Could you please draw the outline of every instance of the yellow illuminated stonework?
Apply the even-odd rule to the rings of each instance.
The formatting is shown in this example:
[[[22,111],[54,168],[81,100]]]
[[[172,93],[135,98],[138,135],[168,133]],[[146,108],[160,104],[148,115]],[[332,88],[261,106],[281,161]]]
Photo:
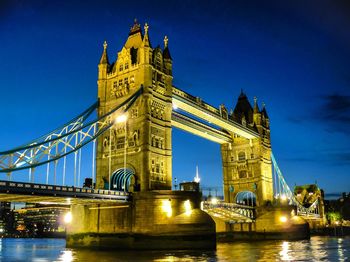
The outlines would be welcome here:
[[[256,204],[260,206],[265,204],[269,201],[273,201],[273,187],[271,157],[270,128],[269,118],[264,105],[262,110],[260,110],[256,99],[254,99],[254,107],[251,106],[246,95],[242,91],[235,108],[230,116],[235,121],[255,130],[261,136],[250,139],[231,133],[232,139],[232,143],[226,143],[221,145],[222,160],[223,168],[224,192],[224,198],[225,202],[236,203],[236,197],[239,192],[249,191],[255,194],[256,198]],[[221,107],[221,111],[227,111],[225,108]]]
[[[171,189],[172,176],[171,125],[172,103],[172,62],[168,46],[168,38],[164,37],[164,47],[152,48],[148,33],[149,27],[146,23],[143,30],[136,20],[124,45],[118,53],[116,61],[110,63],[107,52],[107,42],[103,46],[103,51],[98,68],[98,96],[100,104],[98,111],[99,116],[108,112],[127,99],[143,86],[143,94],[128,111],[127,123],[120,123],[116,121],[111,131],[104,134],[98,138],[97,144],[96,183],[96,188],[108,188],[110,178],[116,171],[124,168],[124,150],[126,145],[126,167],[134,173],[132,180],[134,191],[146,191],[158,189]]]

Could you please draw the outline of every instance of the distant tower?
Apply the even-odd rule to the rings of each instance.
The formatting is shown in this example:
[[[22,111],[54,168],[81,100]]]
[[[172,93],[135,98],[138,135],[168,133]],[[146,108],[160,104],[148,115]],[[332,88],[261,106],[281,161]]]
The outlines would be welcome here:
[[[200,181],[199,173],[198,168],[198,166],[196,166],[196,176],[194,178],[194,182],[199,183]]]
[[[98,68],[98,96],[100,104],[97,115],[101,116],[111,110],[131,96],[142,86],[144,91],[142,95],[128,111],[126,124],[115,123],[110,132],[108,131],[98,138],[97,145],[96,168],[96,188],[104,188],[121,189],[120,184],[123,174],[127,173],[128,184],[132,184],[133,190],[145,191],[163,189],[171,189],[172,175],[171,125],[172,103],[172,61],[168,45],[168,38],[164,37],[164,48],[158,47],[152,48],[148,34],[149,26],[145,24],[143,33],[139,23],[135,20],[134,24],[131,28],[127,39],[124,45],[118,53],[116,61],[110,64],[107,53],[107,42],[103,46],[103,51]],[[126,172],[124,173],[124,147],[126,147]]]
[[[238,195],[248,191],[255,194],[256,198],[256,202],[258,206],[273,200],[273,184],[272,177],[271,154],[270,131],[269,118],[267,114],[265,106],[260,111],[255,97],[253,109],[246,95],[242,90],[233,112],[228,116],[234,121],[242,125],[259,133],[261,137],[250,140],[239,136],[235,134],[231,134],[233,139],[232,143],[223,144],[221,148],[223,168],[224,192],[224,197],[226,202],[235,203]]]

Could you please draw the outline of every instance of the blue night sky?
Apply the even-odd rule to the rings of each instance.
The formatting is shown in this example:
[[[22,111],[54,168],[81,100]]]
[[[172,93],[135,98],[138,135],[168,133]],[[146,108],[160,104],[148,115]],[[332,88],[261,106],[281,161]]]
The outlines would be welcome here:
[[[168,36],[170,50],[173,60],[174,85],[217,107],[222,103],[233,109],[242,88],[253,103],[253,97],[257,95],[260,108],[264,101],[270,118],[273,152],[289,185],[316,183],[328,194],[350,191],[350,4],[346,1],[146,1],[125,1],[121,4],[116,1],[8,1],[0,0],[0,78],[1,108],[0,151],[6,150],[25,143],[50,131],[66,122],[92,104],[97,99],[97,67],[101,54],[103,41],[107,39],[109,58],[113,62],[127,37],[135,16],[142,25],[148,22],[152,46],[163,45],[164,34]],[[179,130],[173,129],[173,176],[180,181],[193,179],[198,164],[202,184],[218,186],[222,184],[221,158],[219,145]]]

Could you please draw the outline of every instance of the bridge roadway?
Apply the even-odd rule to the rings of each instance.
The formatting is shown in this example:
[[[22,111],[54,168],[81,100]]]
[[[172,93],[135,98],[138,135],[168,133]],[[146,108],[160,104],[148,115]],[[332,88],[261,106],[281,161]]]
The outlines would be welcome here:
[[[0,180],[0,202],[26,202],[31,203],[54,204],[68,205],[75,204],[92,204],[97,203],[125,204],[128,202],[130,196],[128,192],[97,189],[52,185],[6,181]]]

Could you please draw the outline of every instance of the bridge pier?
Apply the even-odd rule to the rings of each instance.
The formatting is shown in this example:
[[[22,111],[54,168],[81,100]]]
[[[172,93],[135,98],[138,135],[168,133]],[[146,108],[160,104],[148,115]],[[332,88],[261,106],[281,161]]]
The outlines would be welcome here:
[[[196,192],[173,191],[163,190],[161,191],[138,192],[133,194],[132,200],[123,205],[117,205],[111,206],[110,204],[92,205],[77,205],[71,207],[73,219],[72,223],[67,227],[67,247],[84,247],[102,249],[216,249],[216,243],[215,224],[211,217],[200,209],[200,194]]]
[[[217,218],[213,218],[216,224],[216,228],[218,241],[248,240],[249,239],[257,240],[270,239],[277,240],[275,239],[290,240],[306,239],[310,237],[309,224],[301,217],[292,214],[293,208],[289,206],[283,207],[261,207],[257,209],[257,217],[253,222],[243,221],[239,221],[236,223],[232,223],[226,222]]]

